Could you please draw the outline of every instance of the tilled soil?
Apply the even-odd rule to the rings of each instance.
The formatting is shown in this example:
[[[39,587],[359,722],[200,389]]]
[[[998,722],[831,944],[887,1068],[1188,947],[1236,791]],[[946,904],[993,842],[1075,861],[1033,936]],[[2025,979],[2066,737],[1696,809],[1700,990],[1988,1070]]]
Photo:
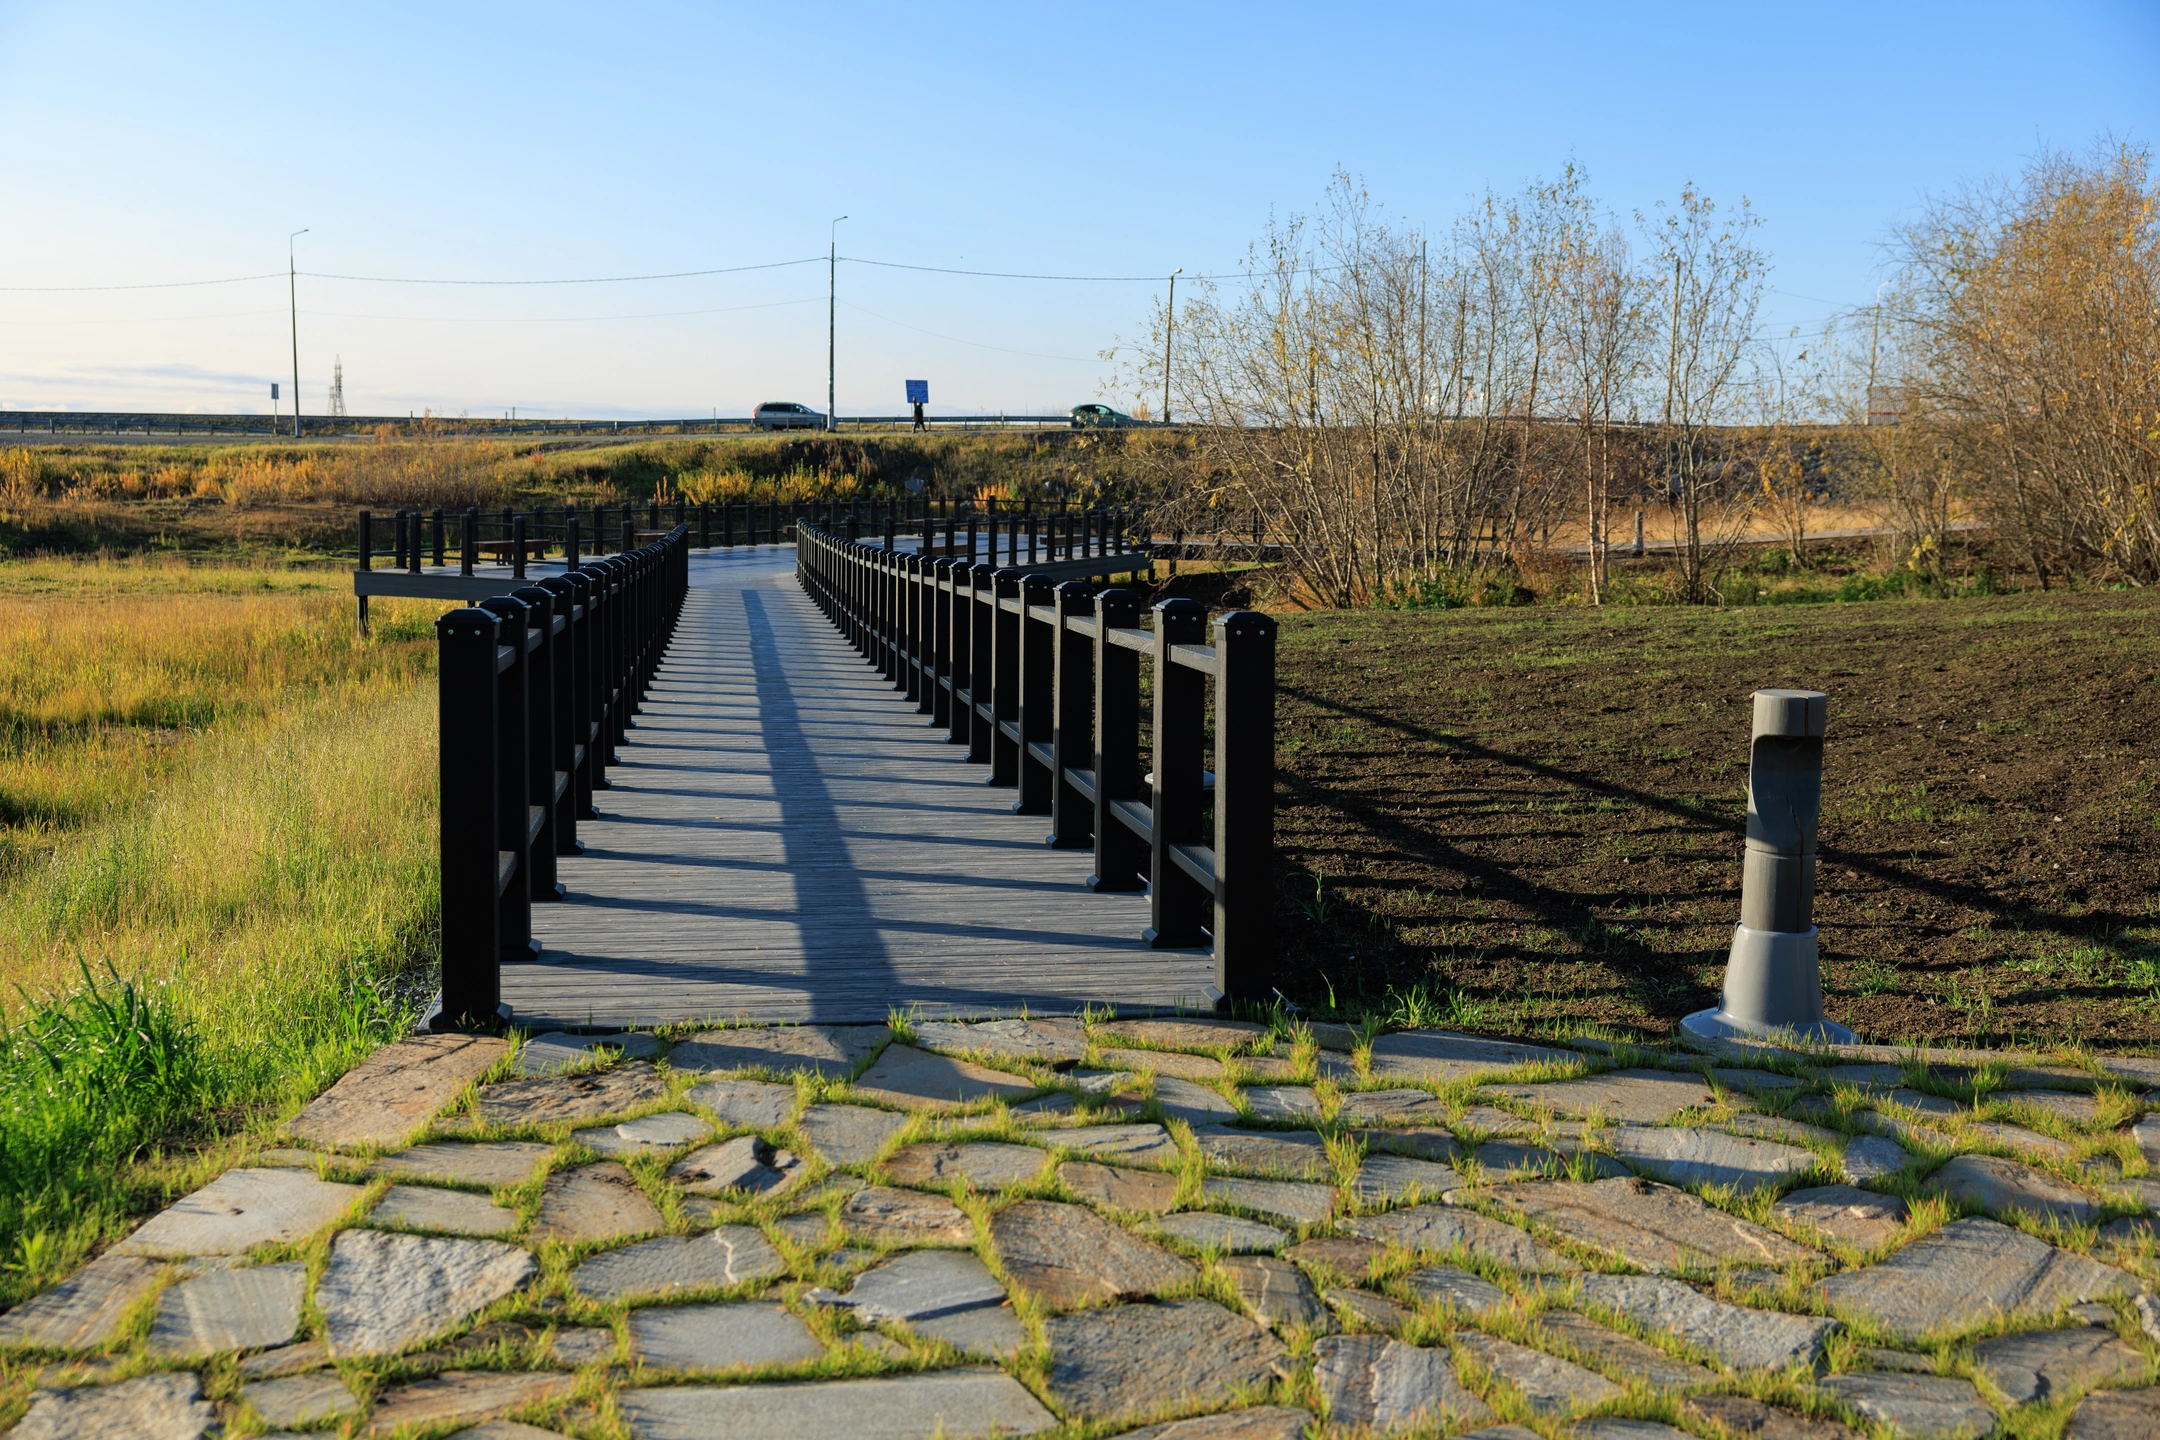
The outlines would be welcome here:
[[[1871,1038],[2160,1044],[2160,811],[2155,808],[2160,598],[2110,593],[1758,608],[1320,613],[1284,619],[1279,662],[1281,989],[1303,1003],[1417,1011],[1423,1019],[1516,1030],[1587,1021],[1661,1035],[1687,1012],[1714,1004],[1738,903],[1751,691],[1764,687],[1819,688],[1830,694],[1817,910],[1829,1013]]]

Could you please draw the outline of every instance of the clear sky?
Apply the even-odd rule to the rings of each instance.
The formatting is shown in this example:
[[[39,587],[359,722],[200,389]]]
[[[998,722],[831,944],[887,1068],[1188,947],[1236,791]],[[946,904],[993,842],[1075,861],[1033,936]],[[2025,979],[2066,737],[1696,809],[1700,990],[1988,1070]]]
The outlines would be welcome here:
[[[283,272],[290,230],[303,273],[480,280],[639,275],[821,257],[817,265],[634,283],[526,286],[375,284],[301,276],[298,293],[302,403],[315,414],[338,356],[351,412],[617,416],[739,413],[765,398],[825,402],[827,228],[837,215],[842,255],[927,266],[1120,277],[1230,268],[1271,214],[1312,206],[1339,165],[1389,209],[1439,230],[1484,186],[1510,189],[1576,160],[1612,210],[1645,209],[1692,179],[1720,199],[1751,198],[1776,261],[1766,322],[1779,332],[1872,297],[1886,230],[1931,191],[2015,168],[2040,147],[2085,149],[2101,134],[2160,141],[2160,0],[2061,0],[2051,5],[1299,5],[1210,3],[1129,5],[134,5],[0,1],[0,408],[261,410],[292,368],[285,277],[180,289],[29,291],[14,287],[129,285]],[[1140,332],[1160,284],[973,279],[844,263],[838,269],[839,410],[896,412],[905,378],[929,378],[937,410],[1058,410],[1103,395],[1103,349]]]

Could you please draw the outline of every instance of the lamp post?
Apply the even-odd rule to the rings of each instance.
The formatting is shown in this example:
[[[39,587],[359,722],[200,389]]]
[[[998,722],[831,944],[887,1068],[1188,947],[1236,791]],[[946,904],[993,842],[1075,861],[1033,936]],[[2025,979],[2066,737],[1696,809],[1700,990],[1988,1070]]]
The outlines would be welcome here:
[[[294,438],[299,439],[301,433],[299,403],[299,369],[297,349],[296,270],[293,242],[301,234],[309,233],[308,229],[304,228],[300,231],[292,232],[288,239],[289,279],[289,299],[291,326],[293,370]]]
[[[836,225],[849,217],[844,215],[834,219],[829,230],[829,295],[828,318],[828,407],[826,415],[828,433],[836,431],[835,392],[836,314]]]
[[[1171,422],[1170,395],[1172,352],[1172,339],[1174,332],[1175,277],[1182,272],[1182,267],[1178,267],[1169,276],[1169,291],[1166,318],[1164,380],[1162,415],[1162,423],[1167,425]]]

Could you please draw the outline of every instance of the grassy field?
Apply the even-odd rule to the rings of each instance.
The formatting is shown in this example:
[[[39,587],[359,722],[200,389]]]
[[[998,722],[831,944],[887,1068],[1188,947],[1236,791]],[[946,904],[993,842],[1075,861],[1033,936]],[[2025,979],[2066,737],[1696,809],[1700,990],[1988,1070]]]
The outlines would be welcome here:
[[[2013,597],[1709,610],[1669,607],[1317,614],[1285,620],[1280,661],[1283,988],[1305,1002],[1377,1006],[1410,1018],[1520,1032],[1593,1023],[1655,1036],[1715,999],[1738,898],[1750,692],[1767,685],[1821,688],[1831,695],[1818,905],[1831,1012],[1875,1039],[2044,1040],[2118,1046],[2160,1044],[2160,733],[2157,729],[2160,601],[2142,593],[2028,594]]]
[[[214,1162],[222,1140],[324,1082],[405,1024],[432,954],[434,753],[431,604],[379,608],[373,639],[359,641],[338,575],[176,563],[37,563],[0,566],[0,966],[6,1025],[0,1061],[0,1302],[60,1273],[92,1243]]]

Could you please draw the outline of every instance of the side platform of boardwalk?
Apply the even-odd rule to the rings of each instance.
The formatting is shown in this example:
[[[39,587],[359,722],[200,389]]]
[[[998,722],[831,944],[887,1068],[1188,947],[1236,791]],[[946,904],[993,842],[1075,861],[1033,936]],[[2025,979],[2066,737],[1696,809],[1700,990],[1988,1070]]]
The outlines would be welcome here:
[[[1046,817],[1012,815],[1013,790],[985,785],[981,772],[870,669],[796,584],[793,547],[692,552],[690,591],[666,659],[597,805],[602,818],[579,822],[585,853],[559,860],[567,901],[533,907],[540,959],[502,967],[501,992],[520,1027],[588,1029],[726,1019],[874,1021],[911,1008],[926,1016],[1070,1012],[1092,1002],[1129,1008],[1206,1008],[1213,970],[1208,951],[1152,951],[1139,940],[1149,914],[1145,896],[1088,891],[1090,854],[1045,848]]]

